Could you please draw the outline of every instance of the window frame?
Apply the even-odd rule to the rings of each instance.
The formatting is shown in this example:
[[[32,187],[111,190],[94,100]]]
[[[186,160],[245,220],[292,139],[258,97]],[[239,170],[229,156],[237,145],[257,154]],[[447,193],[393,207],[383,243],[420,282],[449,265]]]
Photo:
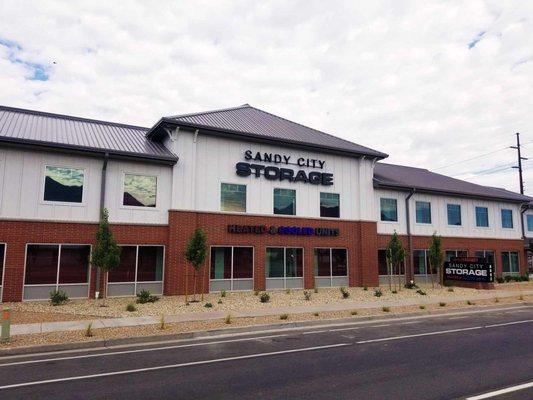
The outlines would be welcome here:
[[[380,223],[398,224],[399,220],[398,205],[398,200],[397,198],[389,197],[380,197],[379,212]],[[396,209],[396,220],[383,220],[382,217],[382,200],[393,200],[395,201]]]
[[[161,283],[164,292],[165,269],[166,255],[166,245],[154,244],[122,244],[122,243],[117,245],[120,247],[136,247],[135,268],[135,280],[128,282],[106,282],[107,286],[119,285],[134,284],[134,292],[133,296],[137,295],[137,288],[138,284],[157,284]],[[137,277],[138,273],[139,249],[141,247],[162,247],[163,249],[162,271],[161,275],[162,279],[161,281],[138,281]],[[126,297],[131,297],[130,295],[107,296],[111,298]],[[155,294],[160,295],[159,292]]]
[[[297,214],[297,193],[296,189],[288,188],[273,187],[273,194],[272,201],[273,199],[272,208],[273,215],[288,216],[296,216]],[[294,192],[294,213],[292,214],[288,214],[276,213],[276,205],[275,201],[276,197],[276,190],[286,190]]]
[[[89,259],[92,257],[92,251],[93,247],[92,244],[82,243],[41,243],[29,242],[25,244],[25,251],[24,270],[22,284],[23,282],[23,295],[24,297],[24,287],[38,287],[55,286],[55,290],[59,290],[59,286],[74,286],[87,285],[87,296],[83,297],[71,297],[74,299],[82,299],[89,298],[91,283],[91,270],[92,266]],[[33,245],[54,246],[58,246],[58,258],[56,270],[56,282],[48,284],[26,284],[25,282],[27,267],[28,251],[28,247]],[[87,272],[87,283],[59,283],[61,256],[61,248],[63,245],[68,246],[89,246],[89,258]],[[44,299],[25,299],[23,298],[22,301],[33,301],[48,300],[48,298]]]
[[[453,203],[446,203],[446,207],[447,225],[448,227],[452,227],[459,228],[463,227],[462,220],[463,220],[462,215],[462,208],[461,204]],[[450,213],[449,206],[458,206],[459,208],[459,224],[450,224],[449,211]]]
[[[330,287],[335,287],[332,286],[333,282],[333,278],[349,278],[349,256],[347,247],[328,247],[321,246],[317,247],[313,247],[313,258],[315,255],[314,249],[325,249],[329,250],[329,258],[330,276],[329,274],[330,282]],[[345,250],[346,254],[346,275],[338,275],[332,276],[333,261],[332,252],[334,250],[340,250]],[[314,270],[315,266],[313,264],[313,273],[314,279],[319,278],[327,278],[327,276],[317,276]]]
[[[491,228],[490,219],[490,215],[489,208],[488,206],[476,205],[474,207],[474,225],[476,229],[489,229]],[[487,225],[485,226],[481,226],[477,224],[477,212],[478,208],[480,209],[484,209],[483,208],[487,210]]]
[[[122,170],[122,176],[120,197],[119,201],[120,203],[119,208],[124,209],[131,210],[154,211],[160,211],[159,190],[159,181],[160,175],[158,174],[141,173],[137,172],[132,172],[128,170]],[[148,177],[156,177],[156,202],[154,207],[140,206],[124,205],[125,181],[126,175],[134,175]]]
[[[87,172],[88,168],[80,166],[74,166],[65,164],[57,163],[46,163],[42,163],[42,170],[41,174],[40,191],[39,203],[45,205],[56,205],[76,207],[85,207],[86,205],[87,197],[86,193],[88,185],[87,184],[88,178],[87,180],[88,175]],[[83,177],[82,200],[80,203],[74,202],[57,201],[47,200],[44,199],[45,189],[46,176],[47,167],[55,168],[70,169],[75,169],[83,171]]]
[[[502,262],[502,277],[507,276],[520,276],[520,251],[504,250],[506,251],[501,251],[501,256],[500,258]],[[511,253],[516,253],[517,255],[517,263],[518,271],[516,272],[507,272],[503,270],[504,265],[503,260],[503,255],[507,255],[509,263],[509,266],[511,266]]]
[[[428,273],[428,269],[432,269],[431,268],[429,264],[429,260],[428,255],[429,249],[413,249],[413,265],[414,263],[414,252],[416,251],[420,251],[424,252],[425,268],[425,273],[423,274],[416,274],[414,271],[414,264],[413,267],[413,277],[426,277],[432,275],[431,273]]]
[[[319,192],[319,217],[322,218],[334,220],[337,220],[341,218],[341,198],[340,193],[334,192]],[[322,194],[327,194],[331,195],[332,194],[337,196],[338,198],[338,205],[339,213],[338,217],[322,216],[322,205],[321,207],[322,199]]]
[[[256,287],[255,286],[255,246],[243,245],[231,245],[218,244],[214,245],[209,245],[209,292],[211,292],[211,282],[225,282],[230,281],[230,291],[235,292],[246,292],[251,290],[249,289],[234,289],[233,281],[252,281],[252,288]],[[227,279],[211,279],[211,270],[212,252],[212,248],[227,247],[231,248],[231,278]],[[234,270],[234,248],[252,248],[252,278],[233,278]]]
[[[421,225],[424,226],[428,226],[433,225],[433,221],[432,210],[431,201],[419,200],[415,200],[415,224]],[[417,207],[418,203],[425,203],[429,204],[429,217],[430,221],[428,222],[419,222],[418,219]]]
[[[223,213],[234,214],[244,214],[248,213],[248,191],[247,184],[241,183],[236,183],[228,181],[220,181],[219,188],[219,194],[218,198],[219,206],[218,205],[219,212]],[[223,184],[232,185],[245,186],[245,211],[223,211],[222,208],[222,185],[225,185]]]
[[[305,247],[285,246],[278,246],[272,245],[270,246],[265,246],[265,280],[279,280],[277,281],[283,280],[284,284],[283,289],[277,289],[278,290],[282,290],[288,288],[286,284],[287,282],[287,249],[302,249],[302,276],[296,277],[289,277],[289,279],[302,279],[302,284],[304,279],[305,273]],[[268,277],[267,274],[267,261],[266,263],[268,249],[277,249],[284,249],[284,277]],[[276,289],[269,289],[272,290],[276,290]],[[241,247],[240,245],[236,247]]]
[[[512,209],[506,208],[501,208],[500,211],[500,217],[501,227],[502,229],[506,229],[513,230],[514,228],[514,214]],[[510,223],[511,221],[511,226],[504,226],[504,215],[503,217],[504,211],[506,211],[510,212],[510,216],[511,218]]]

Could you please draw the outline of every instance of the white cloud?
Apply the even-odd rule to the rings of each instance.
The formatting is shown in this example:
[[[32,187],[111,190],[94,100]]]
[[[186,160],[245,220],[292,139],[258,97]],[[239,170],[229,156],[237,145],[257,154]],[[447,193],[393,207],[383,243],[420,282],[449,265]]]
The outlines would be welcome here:
[[[0,103],[9,105],[150,126],[161,116],[212,109],[247,103],[297,121],[391,154],[388,161],[433,169],[513,144],[515,131],[523,132],[523,143],[533,142],[533,48],[533,3],[520,1],[424,1],[343,2],[297,1],[252,2],[248,1],[132,2],[87,1],[81,2],[5,1],[0,6],[0,40],[18,43],[17,57],[25,63],[46,66],[49,81],[30,80],[28,66],[12,63],[7,47],[0,45]],[[517,190],[517,171],[510,169],[487,175],[486,170],[515,161],[513,150],[503,151],[437,171],[480,183]],[[526,188],[533,196],[533,162],[526,162]],[[533,143],[523,153],[533,152]]]

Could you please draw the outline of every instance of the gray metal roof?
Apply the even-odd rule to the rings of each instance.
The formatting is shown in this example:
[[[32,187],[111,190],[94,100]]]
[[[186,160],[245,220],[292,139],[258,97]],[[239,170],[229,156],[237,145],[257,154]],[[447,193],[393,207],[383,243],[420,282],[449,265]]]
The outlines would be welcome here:
[[[220,132],[228,134],[236,134],[242,137],[265,141],[296,145],[300,147],[310,147],[322,151],[333,151],[347,154],[364,155],[381,158],[386,158],[387,154],[362,146],[326,133],[291,121],[246,104],[241,106],[211,111],[165,117],[149,131],[148,136],[154,134],[162,124],[169,123]]]
[[[505,200],[513,202],[528,202],[533,201],[533,198],[526,196],[500,188],[483,186],[453,178],[432,172],[426,169],[395,165],[378,162],[375,166],[374,171],[374,183],[376,187],[408,189],[415,189],[421,192],[455,195],[478,198],[501,200]]]
[[[177,162],[177,157],[161,143],[149,140],[146,136],[148,128],[69,116],[16,108],[0,106],[0,143],[15,145],[31,145],[35,147],[42,147],[67,150],[82,151],[92,153],[108,153],[112,156],[117,156],[129,158],[139,158],[169,163]]]

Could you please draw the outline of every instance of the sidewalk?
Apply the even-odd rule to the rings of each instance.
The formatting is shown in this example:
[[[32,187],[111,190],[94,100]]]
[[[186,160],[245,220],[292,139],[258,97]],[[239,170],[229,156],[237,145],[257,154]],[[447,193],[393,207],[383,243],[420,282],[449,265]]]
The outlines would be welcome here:
[[[318,305],[284,307],[236,311],[231,312],[232,318],[247,317],[258,317],[275,315],[341,311],[387,307],[410,306],[434,304],[451,301],[449,297],[441,296],[421,296],[417,298],[377,302],[356,302],[345,300],[333,303]],[[90,322],[93,329],[137,326],[158,324],[162,317],[150,316],[140,317],[106,318],[90,320],[55,322],[34,323],[30,324],[16,324],[11,326],[11,335],[19,335],[34,334],[51,332],[85,330]],[[165,315],[164,319],[166,323],[190,322],[223,319],[229,313],[225,311],[211,311],[207,312],[194,312],[177,315]],[[453,302],[465,302],[469,300],[483,300],[497,298],[517,297],[521,295],[533,295],[533,290],[515,291],[506,291],[499,290],[479,292],[474,295],[453,297]]]

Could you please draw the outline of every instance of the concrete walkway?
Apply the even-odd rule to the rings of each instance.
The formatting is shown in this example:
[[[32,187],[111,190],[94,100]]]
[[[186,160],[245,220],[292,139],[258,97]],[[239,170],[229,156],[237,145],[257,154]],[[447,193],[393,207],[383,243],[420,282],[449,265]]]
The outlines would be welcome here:
[[[474,295],[450,297],[446,296],[422,296],[415,298],[396,300],[389,300],[366,302],[356,302],[345,300],[334,303],[317,305],[282,307],[263,309],[254,309],[238,311],[213,311],[185,313],[176,315],[165,315],[165,323],[204,321],[222,319],[230,313],[234,318],[245,317],[256,317],[287,314],[341,311],[387,307],[408,306],[427,304],[437,304],[441,302],[465,302],[469,300],[475,301],[496,298],[517,297],[521,295],[533,295],[533,290],[511,291],[495,290],[497,291],[481,291]],[[16,324],[11,326],[11,335],[19,335],[63,331],[85,330],[90,322],[93,329],[103,328],[126,327],[157,324],[162,320],[160,316],[144,316],[137,317],[105,318],[101,319],[57,322],[49,322],[26,324]]]

